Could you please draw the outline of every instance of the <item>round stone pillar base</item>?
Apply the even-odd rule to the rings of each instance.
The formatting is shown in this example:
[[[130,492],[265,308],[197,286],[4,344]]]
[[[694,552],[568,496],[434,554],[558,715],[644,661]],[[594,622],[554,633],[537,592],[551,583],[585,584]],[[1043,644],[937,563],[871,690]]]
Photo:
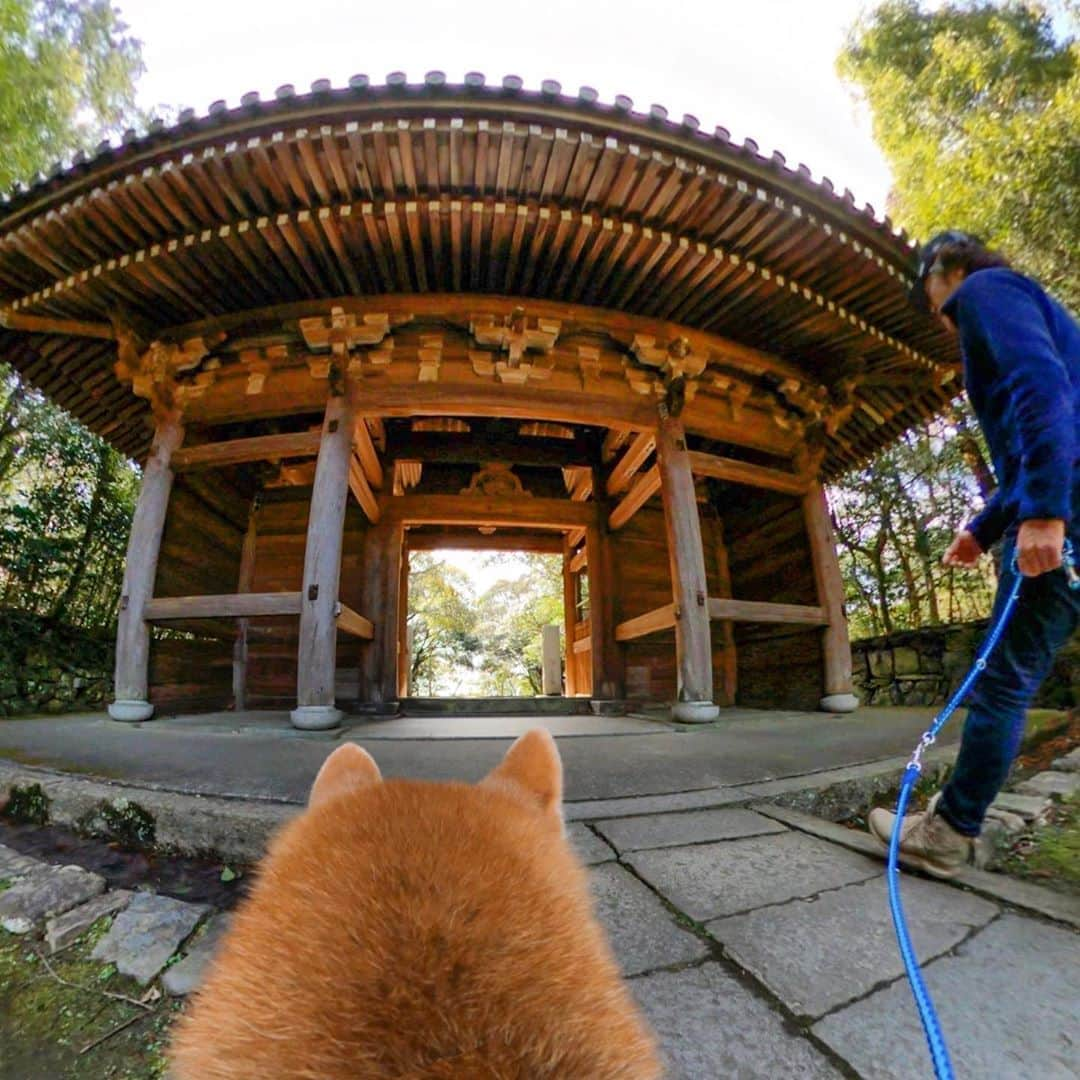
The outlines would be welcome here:
[[[298,706],[290,712],[290,719],[293,726],[301,730],[324,730],[339,727],[344,714],[341,710],[332,705]]]
[[[671,708],[672,718],[677,721],[685,723],[706,723],[714,721],[719,717],[719,707],[711,702],[707,701],[680,701],[673,704]]]
[[[107,705],[107,710],[111,719],[122,722],[140,722],[151,718],[155,707],[147,701],[139,700],[117,700]]]
[[[857,709],[860,703],[859,699],[855,694],[847,693],[826,695],[820,702],[821,710],[834,713],[849,713]]]

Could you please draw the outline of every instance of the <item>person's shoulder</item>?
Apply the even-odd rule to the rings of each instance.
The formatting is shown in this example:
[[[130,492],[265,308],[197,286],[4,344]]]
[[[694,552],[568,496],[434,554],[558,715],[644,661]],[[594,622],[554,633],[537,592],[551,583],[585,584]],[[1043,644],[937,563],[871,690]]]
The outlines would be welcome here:
[[[1023,292],[1032,295],[1040,295],[1044,292],[1039,285],[1030,278],[1007,267],[993,267],[973,272],[967,276],[958,288],[955,295],[960,298],[983,296],[993,296],[1013,292]]]

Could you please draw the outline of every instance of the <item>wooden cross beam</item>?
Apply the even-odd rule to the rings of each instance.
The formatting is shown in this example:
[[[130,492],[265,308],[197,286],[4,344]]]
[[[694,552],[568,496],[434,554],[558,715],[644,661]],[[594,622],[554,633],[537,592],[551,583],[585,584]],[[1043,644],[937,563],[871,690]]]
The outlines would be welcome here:
[[[636,512],[654,495],[660,490],[661,480],[659,468],[655,464],[645,473],[638,476],[630,490],[613,510],[609,518],[609,528],[614,531],[625,525]]]

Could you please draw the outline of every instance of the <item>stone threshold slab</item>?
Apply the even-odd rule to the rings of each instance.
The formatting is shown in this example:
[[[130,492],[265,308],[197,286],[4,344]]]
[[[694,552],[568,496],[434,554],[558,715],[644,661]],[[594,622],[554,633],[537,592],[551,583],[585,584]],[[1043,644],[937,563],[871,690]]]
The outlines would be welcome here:
[[[963,887],[988,898],[1080,929],[1080,899],[1004,875],[967,867],[956,878],[942,884]],[[752,805],[753,810],[797,830],[837,844],[854,851],[884,860],[884,848],[867,834],[794,810],[766,803]]]

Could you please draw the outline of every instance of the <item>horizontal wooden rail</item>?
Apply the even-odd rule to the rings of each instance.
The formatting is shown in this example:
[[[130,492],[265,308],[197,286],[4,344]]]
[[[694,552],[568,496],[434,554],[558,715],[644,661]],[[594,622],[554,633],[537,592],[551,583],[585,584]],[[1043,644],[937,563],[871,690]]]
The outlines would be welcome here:
[[[521,526],[539,529],[567,529],[594,524],[598,521],[598,506],[592,502],[575,502],[568,499],[459,495],[385,496],[378,498],[379,508],[385,520],[406,525],[456,525],[506,527]]]
[[[662,630],[670,629],[676,624],[675,604],[669,604],[625,621],[617,626],[615,630],[615,640],[620,641],[628,641]]]
[[[171,465],[174,471],[185,471],[200,468],[211,468],[247,462],[293,457],[310,457],[318,454],[321,438],[320,430],[251,437],[182,448],[172,454]]]
[[[336,619],[337,628],[344,632],[366,640],[371,640],[374,636],[374,627],[370,620],[360,615],[347,605],[339,603],[339,609]]]
[[[747,601],[729,599],[709,598],[708,603],[710,619],[749,622],[799,624],[827,626],[828,620],[824,608],[816,606]]]
[[[298,615],[301,610],[301,592],[289,592],[224,594],[198,596],[187,596],[152,599],[146,606],[144,617],[147,621],[165,621],[177,619]]]
[[[809,479],[782,470],[752,464],[725,457],[690,450],[688,454],[692,474],[705,476],[794,495],[804,495],[809,489]]]

